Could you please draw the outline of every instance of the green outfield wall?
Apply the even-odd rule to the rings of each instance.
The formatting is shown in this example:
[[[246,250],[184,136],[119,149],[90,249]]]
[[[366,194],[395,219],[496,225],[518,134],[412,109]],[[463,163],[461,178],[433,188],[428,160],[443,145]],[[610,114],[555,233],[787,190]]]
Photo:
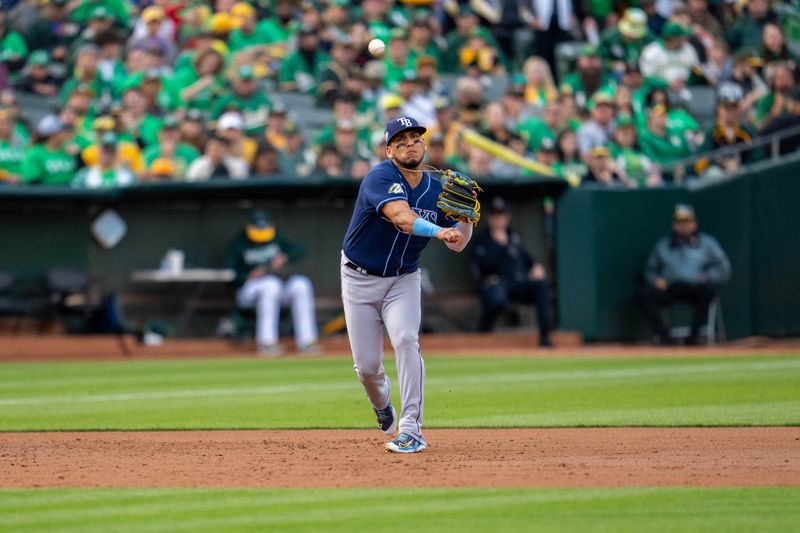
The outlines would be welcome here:
[[[303,244],[308,254],[295,268],[312,279],[319,297],[334,301],[339,295],[339,254],[358,188],[356,181],[291,181],[252,179],[242,182],[143,185],[111,191],[79,191],[63,188],[11,187],[0,189],[0,269],[11,270],[34,287],[47,269],[57,266],[79,268],[88,271],[109,290],[117,291],[125,296],[126,309],[131,317],[165,319],[176,316],[191,288],[132,282],[132,271],[157,268],[167,249],[178,248],[185,252],[187,267],[222,268],[227,244],[247,220],[253,207],[268,209],[281,232]],[[491,195],[503,195],[510,200],[515,225],[530,248],[539,257],[546,258],[542,210],[542,198],[560,193],[565,186],[560,180],[481,181]],[[473,287],[468,253],[455,254],[441,246],[428,246],[423,260],[437,292],[444,295],[472,293]],[[114,249],[106,250],[96,244],[90,233],[90,224],[106,208],[113,208],[125,221],[129,232]],[[208,286],[203,303],[219,308],[232,297],[232,287]]]
[[[701,230],[716,237],[731,259],[733,272],[731,281],[721,291],[723,315],[729,339],[754,335],[785,336],[800,334],[800,216],[797,205],[800,200],[800,163],[792,162],[776,168],[762,168],[728,181],[692,188],[679,187],[662,190],[617,190],[586,188],[568,190],[559,199],[557,206],[557,245],[560,324],[562,328],[582,331],[588,340],[629,340],[646,338],[648,333],[633,304],[633,294],[646,259],[654,242],[670,232],[672,208],[677,201],[695,204]]]

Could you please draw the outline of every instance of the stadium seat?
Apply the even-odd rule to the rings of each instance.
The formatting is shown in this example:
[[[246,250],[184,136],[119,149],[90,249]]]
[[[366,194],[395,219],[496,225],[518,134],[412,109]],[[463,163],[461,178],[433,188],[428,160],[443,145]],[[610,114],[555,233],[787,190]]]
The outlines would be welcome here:
[[[706,86],[689,87],[691,95],[688,105],[688,112],[694,116],[703,127],[709,127],[713,124],[716,114],[716,93],[714,87]]]
[[[709,306],[706,325],[700,328],[700,335],[705,337],[707,346],[713,346],[718,340],[723,343],[726,341],[726,337],[719,296],[716,296]],[[689,337],[691,329],[687,326],[676,326],[669,329],[670,336],[675,339],[685,339]]]

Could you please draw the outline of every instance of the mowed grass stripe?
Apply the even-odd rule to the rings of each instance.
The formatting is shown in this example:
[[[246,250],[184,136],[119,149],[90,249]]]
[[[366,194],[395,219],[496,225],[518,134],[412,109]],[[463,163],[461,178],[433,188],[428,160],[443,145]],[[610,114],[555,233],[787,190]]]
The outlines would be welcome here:
[[[614,358],[607,359],[451,358],[429,360],[426,387],[426,422],[429,427],[452,427],[539,426],[543,427],[629,425],[800,425],[800,356],[737,358],[726,362],[715,358],[658,359]],[[26,382],[26,390],[0,390],[0,431],[121,429],[326,428],[373,427],[374,418],[348,359],[287,360],[248,360],[144,362],[31,364],[11,366],[16,378]],[[397,381],[392,361],[387,361],[387,370],[394,385],[394,401],[399,404]]]
[[[726,373],[752,372],[777,372],[800,369],[800,361],[792,361],[778,360],[769,362],[729,363],[724,364],[714,363],[681,366],[648,368],[628,368],[605,370],[542,371],[524,373],[471,376],[455,376],[448,378],[429,377],[425,384],[434,386],[451,384],[474,385],[525,382],[526,383],[540,382],[592,380],[598,386],[602,386],[598,381],[619,379],[628,380],[659,379],[672,376],[692,375],[687,380],[701,381],[726,379]],[[212,389],[195,388],[184,390],[178,390],[89,395],[85,396],[44,396],[0,399],[0,406],[7,406],[33,404],[46,404],[56,402],[96,402],[129,401],[200,397],[205,396],[228,396],[262,394],[280,394],[324,390],[337,390],[353,387],[352,375],[348,379],[332,383],[311,383],[257,387],[216,388]],[[711,377],[699,376],[710,372],[716,375]],[[303,378],[310,379],[310,374]]]
[[[800,520],[800,488],[701,489],[695,488],[575,489],[488,489],[471,488],[402,490],[379,489],[251,490],[223,490],[61,489],[0,491],[0,531],[261,531],[375,531],[521,531],[534,529],[538,531],[676,531],[693,530],[758,531],[790,531]],[[42,503],[40,507],[31,506],[32,501]]]

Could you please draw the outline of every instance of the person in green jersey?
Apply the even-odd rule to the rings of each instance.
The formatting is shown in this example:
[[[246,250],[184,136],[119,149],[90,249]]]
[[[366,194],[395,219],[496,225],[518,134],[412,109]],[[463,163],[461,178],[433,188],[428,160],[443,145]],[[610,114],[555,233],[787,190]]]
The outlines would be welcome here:
[[[143,154],[148,176],[155,176],[154,163],[159,160],[168,160],[172,162],[172,177],[182,179],[192,161],[200,157],[200,152],[194,147],[181,141],[181,135],[178,121],[174,116],[169,116],[164,119],[158,135],[158,142],[148,147]]]
[[[309,26],[302,26],[298,34],[298,48],[282,62],[279,74],[279,88],[281,92],[296,91],[311,94],[316,92],[316,82],[323,68],[330,60],[330,56],[320,47],[320,43],[316,28]]]
[[[128,26],[130,22],[130,14],[132,3],[125,0],[84,0],[79,2],[70,16],[72,20],[81,24],[86,24],[91,18],[97,7],[102,7],[106,9],[111,17],[118,21],[123,26]]]
[[[575,177],[579,178],[587,174],[589,169],[588,165],[584,159],[580,157],[577,140],[577,136],[574,130],[570,129],[566,129],[560,133],[557,139],[558,155],[558,161],[553,165],[554,169],[559,176],[566,178],[571,177]]]
[[[656,164],[663,166],[688,157],[692,154],[692,150],[685,136],[669,132],[667,128],[668,110],[664,104],[657,104],[648,111],[648,118],[647,127],[639,132],[638,139],[642,152]],[[664,178],[669,180],[670,174],[665,174]]]
[[[603,63],[596,47],[589,45],[583,47],[579,56],[576,70],[565,77],[560,87],[561,91],[574,95],[577,106],[583,109],[598,89],[613,85],[612,80],[603,68]]]
[[[260,136],[265,130],[269,114],[271,103],[263,91],[259,91],[255,77],[253,66],[248,64],[242,64],[237,70],[237,74],[232,83],[232,88],[224,91],[218,98],[213,108],[212,117],[218,118],[227,111],[234,110],[238,111],[244,119],[244,133],[249,136]]]
[[[71,135],[56,115],[47,115],[38,122],[36,131],[39,141],[28,149],[20,168],[22,182],[28,184],[59,185],[69,185],[73,180],[76,169],[76,158],[65,150],[65,146]]]
[[[255,8],[251,5],[245,2],[237,2],[231,10],[231,14],[238,19],[238,27],[231,32],[228,39],[228,44],[231,52],[237,52],[254,47],[270,44],[271,40],[271,36],[260,30],[258,26],[257,14]]]
[[[641,150],[638,143],[635,121],[629,114],[617,118],[617,128],[614,134],[614,141],[610,144],[609,149],[617,167],[633,182],[639,187],[654,187],[661,184],[661,177],[657,167]]]
[[[176,87],[181,87],[180,97],[185,106],[197,108],[205,111],[209,111],[219,96],[224,90],[226,83],[223,77],[224,58],[216,49],[210,48],[195,56],[192,67],[175,75],[173,82]]]
[[[22,69],[25,64],[28,51],[28,47],[23,37],[17,32],[7,28],[6,19],[6,13],[4,9],[0,9],[0,60],[5,64],[9,71],[13,73]]]
[[[117,156],[117,136],[110,131],[101,136],[98,162],[91,166],[85,167],[78,171],[70,186],[75,188],[90,189],[104,189],[127,186],[134,184],[136,180],[134,173],[125,165],[120,163]]]
[[[0,183],[18,183],[20,180],[20,170],[21,164],[25,157],[26,149],[26,142],[15,133],[15,122],[12,110],[4,107],[0,107]]]
[[[620,63],[625,64],[638,62],[642,49],[655,38],[648,28],[646,14],[639,8],[628,8],[616,26],[608,29],[603,32],[598,50],[601,57],[609,64]]]

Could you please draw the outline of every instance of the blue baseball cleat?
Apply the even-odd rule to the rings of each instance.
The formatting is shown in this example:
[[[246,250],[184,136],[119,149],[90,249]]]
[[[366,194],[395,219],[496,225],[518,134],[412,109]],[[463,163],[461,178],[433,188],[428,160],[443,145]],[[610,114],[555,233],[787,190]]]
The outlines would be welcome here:
[[[386,435],[391,436],[397,431],[397,414],[390,401],[386,408],[382,409],[375,409],[378,423],[382,432]]]
[[[419,440],[407,433],[401,433],[392,441],[388,442],[385,446],[388,451],[399,453],[411,453],[420,452],[426,449],[427,445],[423,440]]]

